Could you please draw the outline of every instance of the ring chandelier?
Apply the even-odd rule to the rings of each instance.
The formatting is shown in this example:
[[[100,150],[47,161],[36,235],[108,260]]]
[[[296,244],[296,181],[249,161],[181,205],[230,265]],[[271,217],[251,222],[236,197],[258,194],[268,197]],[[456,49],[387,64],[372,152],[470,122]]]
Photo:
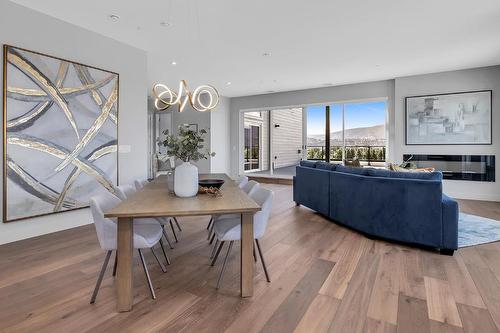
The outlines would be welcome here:
[[[201,112],[209,111],[217,106],[219,102],[219,94],[216,88],[210,85],[203,85],[199,86],[191,93],[188,88],[186,80],[180,80],[178,92],[174,92],[166,85],[158,83],[153,86],[153,94],[155,98],[154,105],[158,111],[163,111],[174,105],[178,104],[178,111],[182,112],[189,101],[189,103],[194,109]]]

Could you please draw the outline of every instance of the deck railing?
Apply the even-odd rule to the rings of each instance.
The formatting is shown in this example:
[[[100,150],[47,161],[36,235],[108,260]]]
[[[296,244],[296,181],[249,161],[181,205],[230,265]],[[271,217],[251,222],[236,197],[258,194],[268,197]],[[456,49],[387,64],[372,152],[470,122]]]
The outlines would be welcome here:
[[[386,156],[386,146],[351,145],[346,145],[345,147],[346,159],[351,160],[356,157],[361,161],[370,163],[373,162],[385,162]],[[312,160],[326,160],[326,146],[307,146],[307,159]],[[330,161],[342,161],[342,154],[343,146],[330,146]]]

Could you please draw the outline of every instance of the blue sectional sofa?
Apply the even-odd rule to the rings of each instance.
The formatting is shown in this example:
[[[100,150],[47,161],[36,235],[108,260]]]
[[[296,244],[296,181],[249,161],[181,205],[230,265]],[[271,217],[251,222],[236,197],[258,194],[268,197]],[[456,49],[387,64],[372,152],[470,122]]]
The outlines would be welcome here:
[[[396,172],[383,169],[367,168],[353,168],[322,162],[302,161],[296,170],[296,175],[293,180],[293,194],[295,203],[310,208],[340,224],[347,226],[370,236],[439,249],[444,254],[452,255],[457,248],[458,234],[458,203],[442,193],[442,176],[441,172],[423,173]]]

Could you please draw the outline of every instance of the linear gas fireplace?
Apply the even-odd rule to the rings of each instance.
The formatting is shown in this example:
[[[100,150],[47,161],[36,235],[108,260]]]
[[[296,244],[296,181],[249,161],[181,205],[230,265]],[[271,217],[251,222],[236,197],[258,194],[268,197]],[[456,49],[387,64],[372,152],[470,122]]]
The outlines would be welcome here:
[[[495,155],[429,155],[403,154],[404,161],[413,162],[418,168],[433,168],[443,173],[443,179],[476,181],[493,182],[495,181]]]

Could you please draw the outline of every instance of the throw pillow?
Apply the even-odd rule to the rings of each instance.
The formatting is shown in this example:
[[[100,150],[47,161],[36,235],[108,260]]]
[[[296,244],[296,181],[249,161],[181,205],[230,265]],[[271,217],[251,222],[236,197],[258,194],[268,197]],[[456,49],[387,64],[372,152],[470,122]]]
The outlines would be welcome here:
[[[346,160],[344,158],[343,162],[344,166],[353,167],[361,167],[360,162],[358,158],[354,158],[352,161]]]
[[[404,168],[392,163],[389,163],[388,167],[391,171],[406,172],[433,172],[436,170],[433,168]]]

